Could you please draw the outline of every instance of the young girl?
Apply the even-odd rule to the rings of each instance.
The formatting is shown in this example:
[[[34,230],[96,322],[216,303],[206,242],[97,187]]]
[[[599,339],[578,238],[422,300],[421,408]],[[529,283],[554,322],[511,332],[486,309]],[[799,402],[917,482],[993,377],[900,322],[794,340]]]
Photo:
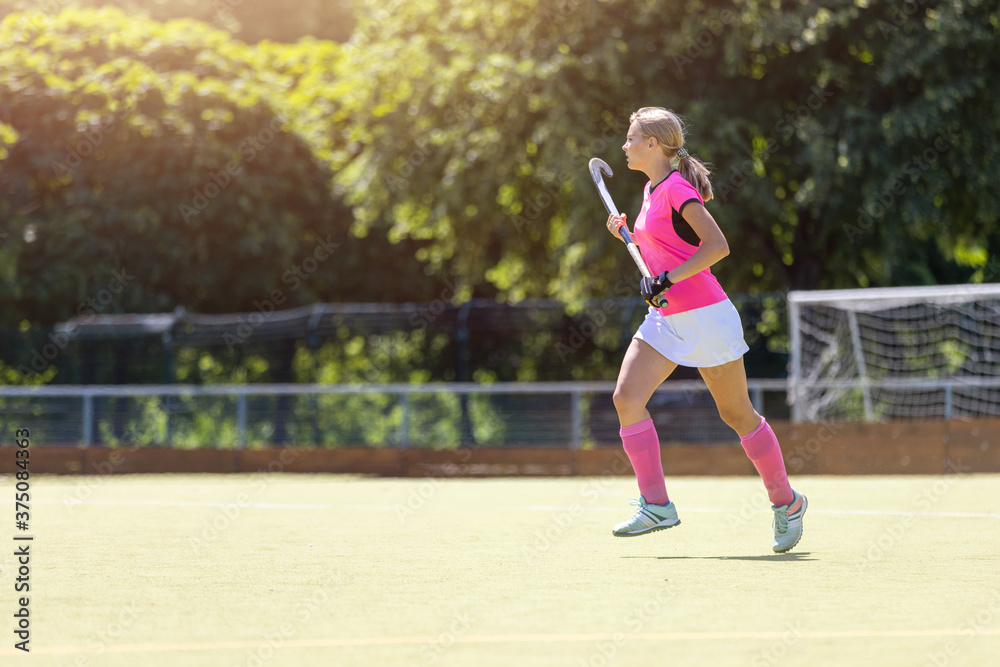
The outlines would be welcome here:
[[[774,552],[784,553],[799,543],[807,498],[790,487],[779,444],[771,428],[750,402],[742,357],[747,350],[739,315],[709,268],[731,252],[724,235],[703,204],[713,196],[707,168],[685,150],[682,124],[677,116],[664,108],[646,107],[632,114],[624,149],[629,169],[643,172],[649,179],[634,229],[635,239],[654,278],[642,278],[641,291],[650,308],[624,356],[614,396],[624,448],[636,473],[640,493],[639,508],[630,519],[613,527],[613,535],[621,537],[638,535],[673,527],[681,522],[665,488],[658,437],[646,405],[655,389],[680,365],[698,368],[716,403],[722,420],[739,434],[744,449],[763,480],[774,510]],[[608,231],[617,236],[626,216],[609,216]],[[667,306],[656,309],[652,300],[662,293]]]

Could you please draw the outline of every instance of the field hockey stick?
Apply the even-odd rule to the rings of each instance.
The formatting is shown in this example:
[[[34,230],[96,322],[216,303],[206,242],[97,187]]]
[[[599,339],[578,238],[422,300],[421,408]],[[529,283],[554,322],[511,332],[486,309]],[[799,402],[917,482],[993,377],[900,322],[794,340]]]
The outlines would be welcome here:
[[[609,214],[616,216],[621,216],[604,182],[603,174],[609,177],[613,176],[613,172],[608,164],[601,159],[595,157],[590,160],[589,165],[590,173],[601,198]],[[618,230],[630,255],[644,277],[653,277],[641,255],[640,251],[626,225],[621,225]],[[653,298],[654,306],[658,308],[666,307],[666,300],[661,293]]]

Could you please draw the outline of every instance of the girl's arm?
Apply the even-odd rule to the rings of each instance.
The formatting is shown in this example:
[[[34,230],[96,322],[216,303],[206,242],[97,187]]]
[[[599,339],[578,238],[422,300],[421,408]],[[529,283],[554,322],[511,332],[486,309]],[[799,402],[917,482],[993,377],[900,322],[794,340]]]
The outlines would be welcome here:
[[[701,245],[689,259],[667,273],[667,277],[673,284],[692,276],[710,267],[730,253],[728,244],[723,233],[714,219],[702,204],[696,202],[692,202],[683,207],[682,216],[701,240]]]

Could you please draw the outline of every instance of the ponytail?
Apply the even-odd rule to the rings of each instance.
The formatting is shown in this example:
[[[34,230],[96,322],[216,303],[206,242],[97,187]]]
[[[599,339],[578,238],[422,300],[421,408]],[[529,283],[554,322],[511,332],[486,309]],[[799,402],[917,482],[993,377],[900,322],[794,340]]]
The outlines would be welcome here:
[[[681,148],[678,152],[678,170],[683,177],[696,188],[701,195],[706,203],[714,197],[709,176],[710,172],[709,168],[696,158],[687,153],[685,149]]]

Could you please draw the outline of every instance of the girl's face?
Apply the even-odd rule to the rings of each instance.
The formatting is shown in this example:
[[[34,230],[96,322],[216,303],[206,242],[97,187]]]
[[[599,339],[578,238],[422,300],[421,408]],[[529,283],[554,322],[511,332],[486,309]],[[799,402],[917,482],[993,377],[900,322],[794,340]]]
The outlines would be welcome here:
[[[657,142],[655,138],[643,136],[637,122],[633,122],[630,126],[627,135],[626,141],[622,148],[626,155],[628,167],[633,170],[644,171],[657,150]]]

